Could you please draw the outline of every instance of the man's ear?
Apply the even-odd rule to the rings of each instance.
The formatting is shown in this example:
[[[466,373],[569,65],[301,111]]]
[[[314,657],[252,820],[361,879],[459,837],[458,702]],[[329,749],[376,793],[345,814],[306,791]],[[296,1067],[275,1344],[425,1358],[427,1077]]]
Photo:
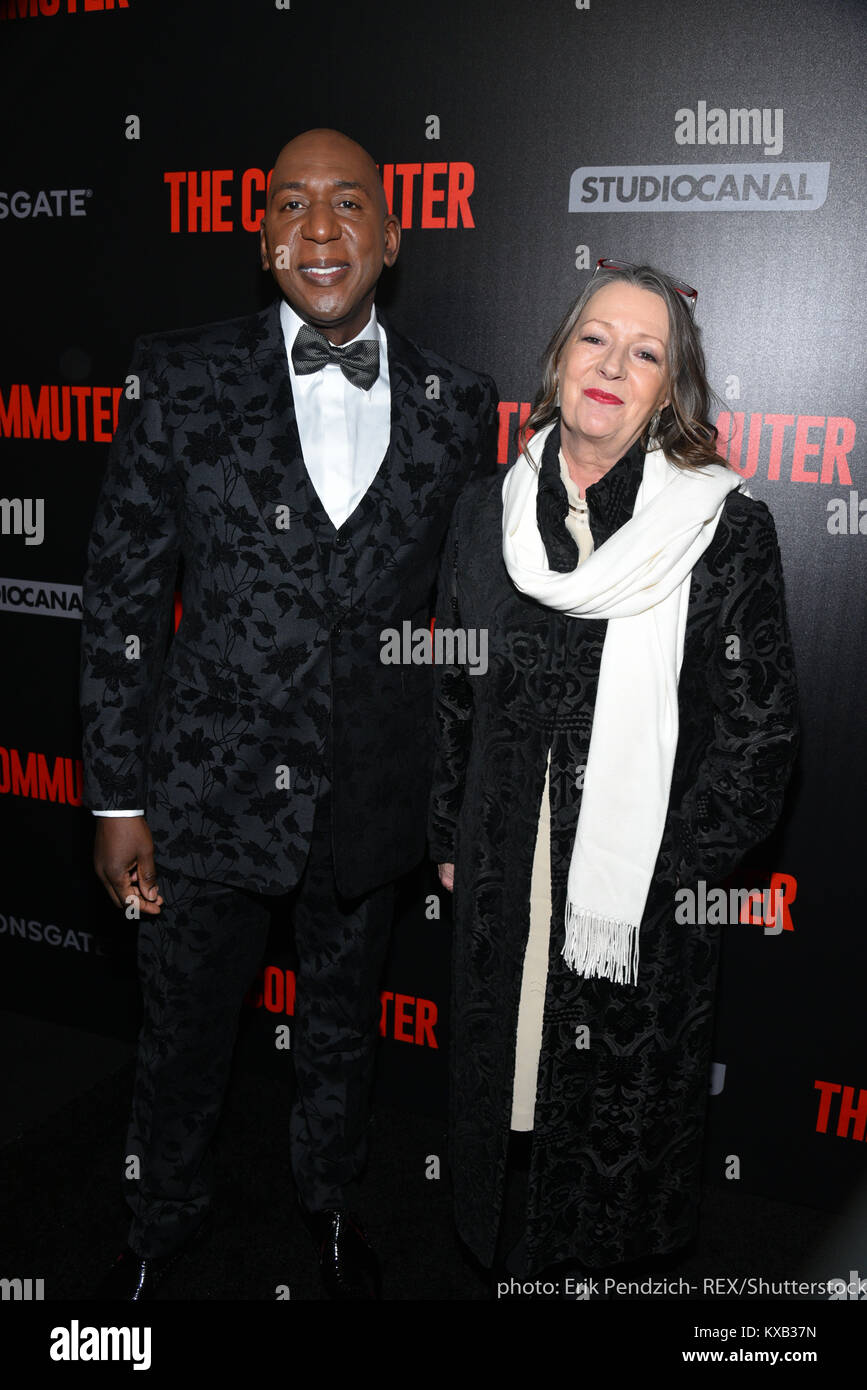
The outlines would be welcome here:
[[[261,268],[265,271],[271,270],[270,261],[264,227],[263,225],[260,229],[259,241],[260,247]]]
[[[401,229],[399,219],[390,214],[384,221],[384,236],[385,240],[384,259],[384,265],[389,268],[396,262],[401,238]]]

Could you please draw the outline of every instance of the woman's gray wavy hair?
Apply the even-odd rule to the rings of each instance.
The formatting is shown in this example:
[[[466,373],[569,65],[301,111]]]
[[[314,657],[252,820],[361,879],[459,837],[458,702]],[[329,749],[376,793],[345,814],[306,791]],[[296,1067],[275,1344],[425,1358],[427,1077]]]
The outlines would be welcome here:
[[[725,463],[716,450],[717,431],[708,418],[713,395],[707,381],[705,361],[698,330],[686,302],[667,275],[650,266],[641,265],[628,268],[607,268],[596,273],[566,314],[550,340],[542,361],[543,375],[531,412],[518,434],[519,449],[523,447],[529,435],[557,418],[558,367],[561,355],[590,299],[609,283],[624,282],[660,295],[667,305],[670,332],[666,349],[670,403],[661,411],[655,435],[669,459],[682,468],[696,468],[711,463]],[[647,447],[649,429],[646,425],[641,442]]]

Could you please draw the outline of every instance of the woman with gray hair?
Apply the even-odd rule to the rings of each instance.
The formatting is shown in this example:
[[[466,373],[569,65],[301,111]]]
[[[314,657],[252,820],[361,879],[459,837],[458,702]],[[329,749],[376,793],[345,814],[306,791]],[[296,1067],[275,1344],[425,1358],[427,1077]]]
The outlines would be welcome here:
[[[600,260],[596,273],[553,335],[519,459],[503,478],[481,480],[467,488],[456,507],[440,580],[438,622],[488,632],[488,667],[484,676],[453,665],[438,668],[437,757],[429,839],[444,887],[454,890],[452,1156],[459,1232],[482,1264],[493,1265],[500,1245],[510,1134],[530,1134],[527,1185],[520,1199],[520,1236],[507,1268],[532,1276],[566,1261],[590,1272],[674,1250],[694,1234],[719,940],[717,924],[678,922],[675,893],[722,880],[777,821],[796,746],[796,697],[778,548],[770,512],[739,489],[739,478],[716,453],[704,359],[694,319],[696,291],[649,267]]]

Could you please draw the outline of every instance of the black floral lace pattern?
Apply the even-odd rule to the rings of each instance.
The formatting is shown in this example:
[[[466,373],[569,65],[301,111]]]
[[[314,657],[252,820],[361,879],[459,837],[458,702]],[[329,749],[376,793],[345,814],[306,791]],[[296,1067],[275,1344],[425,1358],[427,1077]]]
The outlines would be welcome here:
[[[388,451],[370,489],[337,533],[307,477],[296,421],[277,304],[255,316],[140,340],[130,371],[140,382],[139,397],[123,403],[92,530],[84,588],[81,688],[86,805],[99,809],[145,808],[160,864],[195,877],[277,894],[295,883],[305,863],[322,771],[332,777],[336,864],[342,891],[357,896],[393,879],[422,860],[431,760],[432,669],[382,664],[380,634],[386,627],[427,626],[440,552],[455,501],[468,479],[496,468],[496,393],[492,382],[413,345],[388,327],[392,431]],[[168,647],[176,576],[182,574],[183,619]]]

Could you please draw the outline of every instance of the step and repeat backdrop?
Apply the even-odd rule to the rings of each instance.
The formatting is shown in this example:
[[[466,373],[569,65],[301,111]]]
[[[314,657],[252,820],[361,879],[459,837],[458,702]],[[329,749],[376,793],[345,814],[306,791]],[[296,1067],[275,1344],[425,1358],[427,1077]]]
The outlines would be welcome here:
[[[135,925],[110,907],[90,868],[92,817],[83,806],[77,697],[80,592],[88,533],[135,336],[256,311],[273,298],[273,282],[260,271],[256,235],[273,158],[284,141],[313,125],[341,128],[371,150],[404,233],[399,261],[382,281],[379,299],[399,328],[420,343],[494,376],[500,395],[499,463],[513,460],[515,426],[528,414],[547,337],[602,255],[654,264],[695,286],[723,453],[774,514],[780,538],[802,698],[803,744],[782,827],[728,886],[751,889],[725,930],[707,1160],[708,1175],[760,1193],[835,1210],[855,1191],[867,1151],[867,1050],[864,1045],[864,560],[867,543],[864,293],[867,13],[859,0],[722,1],[707,9],[680,0],[545,0],[538,3],[318,4],[316,0],[228,0],[155,6],[143,0],[0,0],[3,131],[0,219],[4,335],[0,385],[2,484],[0,807],[4,853],[0,895],[1,1006],[111,1036],[136,1035]],[[394,1104],[445,1113],[450,905],[426,865],[403,885],[394,945],[382,996],[379,1093]],[[285,922],[279,922],[246,1003],[241,1049],[255,1066],[284,1069],[291,1046],[295,978]]]

